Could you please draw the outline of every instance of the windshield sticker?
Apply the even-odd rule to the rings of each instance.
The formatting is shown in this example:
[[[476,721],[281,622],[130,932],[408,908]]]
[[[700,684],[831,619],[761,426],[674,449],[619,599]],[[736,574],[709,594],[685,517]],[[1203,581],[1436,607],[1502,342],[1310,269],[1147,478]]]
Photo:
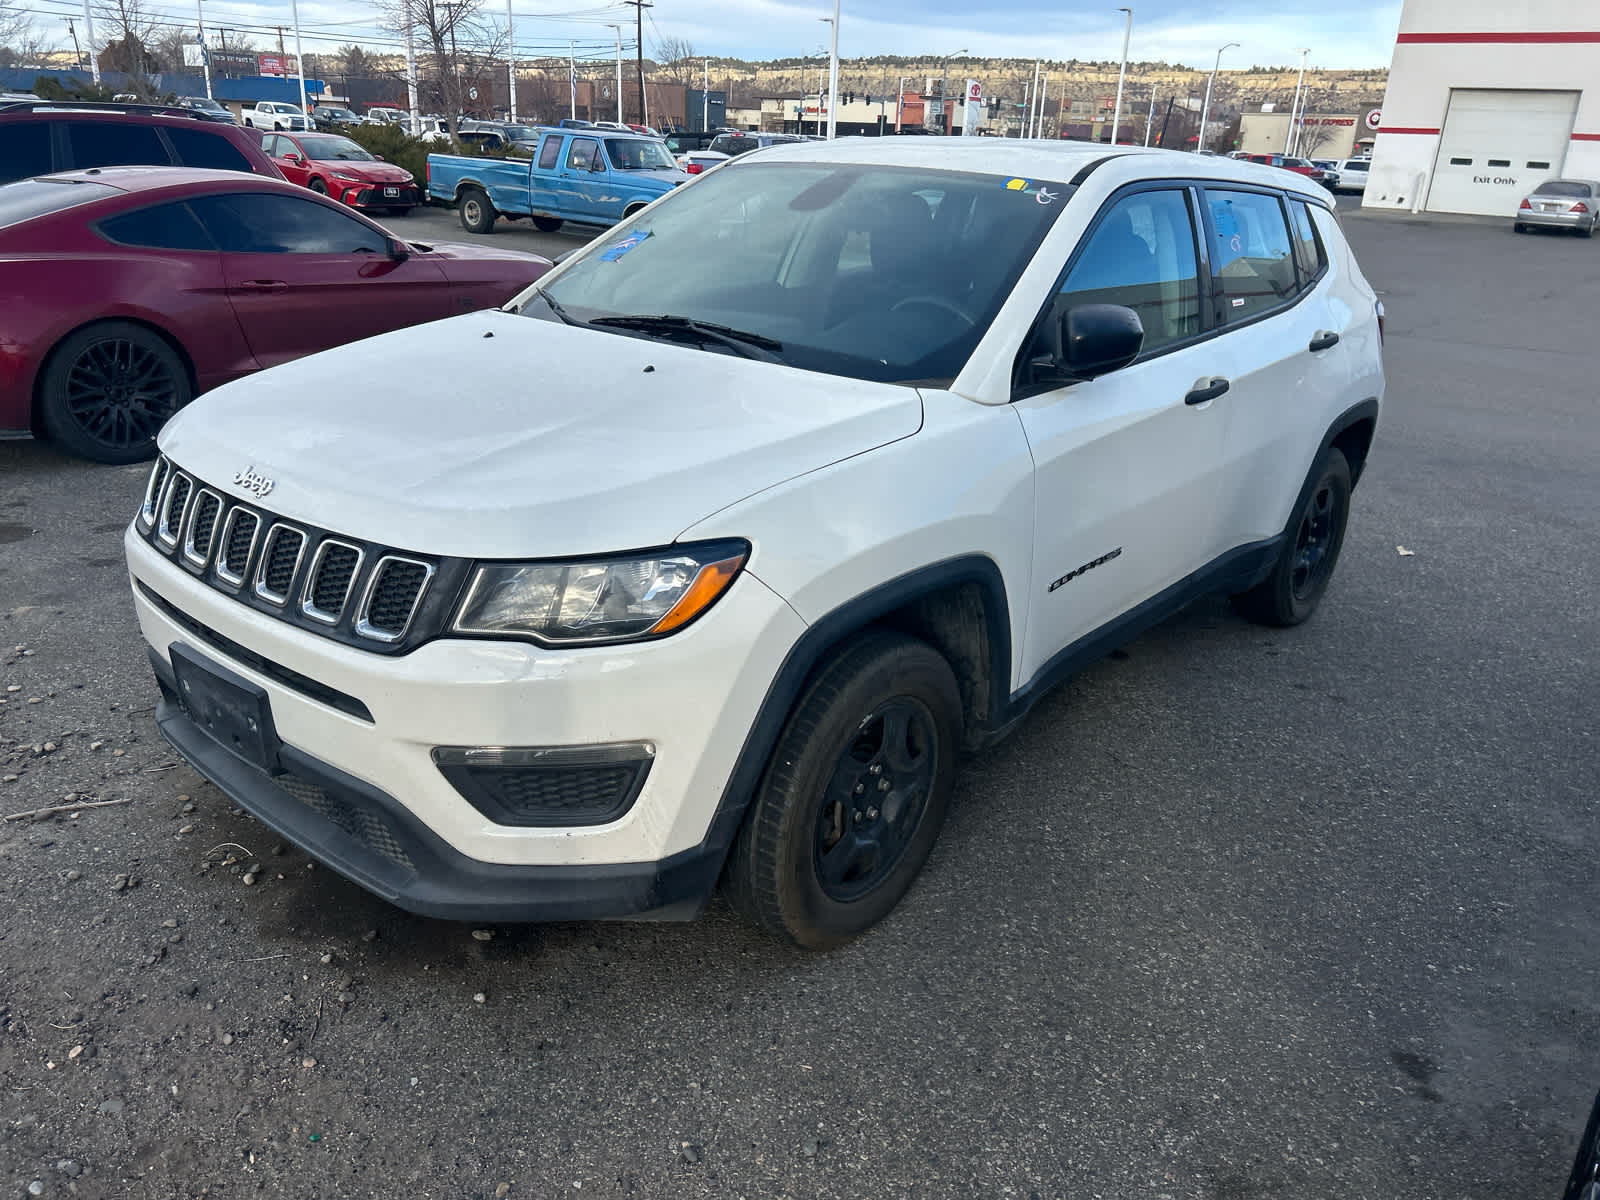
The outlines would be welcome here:
[[[600,256],[600,261],[613,262],[618,260],[629,251],[651,236],[650,231],[640,230],[629,235],[605,250]]]
[[[1039,184],[1024,178],[1014,177],[1006,180],[1004,184],[1005,189],[1033,196],[1040,205],[1051,205],[1061,198],[1062,193],[1049,191],[1043,184]]]

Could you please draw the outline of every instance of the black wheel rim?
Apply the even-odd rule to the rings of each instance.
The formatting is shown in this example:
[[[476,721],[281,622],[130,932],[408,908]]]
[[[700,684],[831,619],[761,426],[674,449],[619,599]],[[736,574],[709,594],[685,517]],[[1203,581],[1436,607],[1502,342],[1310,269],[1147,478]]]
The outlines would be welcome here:
[[[68,414],[83,432],[107,448],[126,449],[151,441],[179,404],[178,383],[166,361],[146,345],[129,339],[115,338],[95,342],[80,353],[66,376],[65,396]]]
[[[1290,589],[1296,599],[1303,599],[1315,592],[1325,579],[1331,565],[1339,529],[1340,503],[1339,494],[1332,481],[1322,480],[1306,506],[1298,529]]]
[[[923,704],[907,696],[884,702],[860,724],[849,745],[844,749],[826,786],[814,842],[815,870],[823,893],[840,903],[858,900],[878,887],[898,865],[921,823],[933,785],[939,756],[938,733],[931,713]]]

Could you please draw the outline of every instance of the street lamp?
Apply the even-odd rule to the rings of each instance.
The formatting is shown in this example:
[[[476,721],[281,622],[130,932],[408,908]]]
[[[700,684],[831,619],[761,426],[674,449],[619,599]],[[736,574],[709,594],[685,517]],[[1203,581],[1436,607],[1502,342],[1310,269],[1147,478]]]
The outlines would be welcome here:
[[[622,81],[622,36],[620,24],[608,23],[607,27],[611,28],[615,31],[616,49],[616,68],[615,83],[617,122],[620,126],[623,122]]]
[[[942,134],[948,135],[950,131],[949,122],[945,107],[948,73],[948,62],[950,58],[966,55],[969,51],[964,48],[943,56],[942,65],[941,84],[939,94],[939,115],[940,127]]]
[[[1291,145],[1297,141],[1296,134],[1297,118],[1299,114],[1305,72],[1306,58],[1309,53],[1309,48],[1302,48],[1297,51],[1301,56],[1299,75],[1291,108],[1290,120],[1283,153],[1287,157],[1291,152]]]
[[[1111,135],[1111,145],[1116,146],[1119,129],[1125,78],[1128,64],[1129,42],[1131,34],[1132,8],[1122,7],[1118,10],[1127,13],[1121,66],[1115,104],[1113,125]]]
[[[1209,78],[1203,105],[1201,121],[1197,141],[1197,152],[1201,152],[1205,149],[1206,131],[1213,86],[1217,72],[1220,67],[1220,60],[1223,53],[1226,49],[1239,47],[1240,43],[1232,42],[1219,48],[1213,70]]]
[[[826,138],[831,141],[835,138],[837,109],[838,105],[838,77],[839,65],[838,48],[840,0],[834,0],[832,18],[821,18],[830,24],[830,48],[829,93],[827,131]]]

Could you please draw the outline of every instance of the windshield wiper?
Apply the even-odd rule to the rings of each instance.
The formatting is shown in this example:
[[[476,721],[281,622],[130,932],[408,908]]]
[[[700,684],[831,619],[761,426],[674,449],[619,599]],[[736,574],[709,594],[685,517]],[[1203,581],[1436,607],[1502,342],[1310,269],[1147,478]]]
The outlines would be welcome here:
[[[782,342],[757,334],[714,323],[704,322],[677,315],[622,315],[595,318],[587,323],[592,326],[622,328],[674,337],[687,336],[705,342],[723,346],[744,357],[768,362],[781,363],[785,361],[777,352],[782,350]]]
[[[543,300],[555,315],[564,323],[569,325],[580,326],[586,324],[573,317],[552,297],[541,289],[536,289],[536,295]]]

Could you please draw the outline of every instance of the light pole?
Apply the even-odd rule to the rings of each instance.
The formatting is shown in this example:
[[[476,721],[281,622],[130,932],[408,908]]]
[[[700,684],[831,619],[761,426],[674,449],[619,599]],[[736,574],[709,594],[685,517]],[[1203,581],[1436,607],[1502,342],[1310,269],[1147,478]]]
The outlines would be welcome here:
[[[1147,126],[1144,143],[1147,148],[1150,144],[1152,131],[1156,107],[1156,87],[1152,84],[1152,90],[1149,116],[1147,120]]]
[[[1127,6],[1118,9],[1127,14],[1126,19],[1124,40],[1111,136],[1111,145],[1116,146],[1119,129],[1125,80],[1128,63],[1129,45],[1133,10]]]
[[[1204,151],[1211,98],[1216,74],[1220,67],[1220,60],[1223,53],[1226,49],[1239,47],[1240,43],[1229,43],[1219,48],[1213,70],[1209,78],[1204,100],[1200,126],[1197,139],[1197,153]]]
[[[826,138],[833,141],[836,134],[836,120],[838,104],[838,85],[839,63],[838,49],[840,6],[840,0],[834,0],[832,18],[824,18],[830,25],[830,53],[828,117]]]
[[[89,0],[84,0],[83,9],[86,28],[86,42],[89,48],[89,59],[93,83],[97,88],[101,83],[101,75],[98,57],[96,52],[93,19],[90,7]]]
[[[945,108],[948,73],[948,62],[951,58],[962,56],[968,53],[967,49],[963,48],[945,56],[942,61],[941,85],[939,95],[939,118],[941,134],[948,135],[950,131],[950,122]]]
[[[1300,69],[1291,109],[1290,120],[1283,153],[1287,157],[1291,152],[1291,148],[1297,141],[1296,135],[1306,66],[1306,58],[1309,53],[1309,48],[1302,48],[1297,51],[1301,56]]]
[[[615,31],[616,39],[616,63],[615,92],[617,116],[617,122],[620,126],[623,122],[622,81],[622,51],[621,28],[620,23],[607,25]]]
[[[702,111],[702,132],[709,132],[709,59],[703,59]]]
[[[298,0],[291,0],[291,8],[296,50],[296,61],[299,90],[299,106],[306,119],[304,123],[305,131],[309,132],[314,128],[310,114],[309,102],[306,93],[304,56],[301,41],[301,34],[298,16]]]
[[[203,9],[203,0],[197,0],[197,19],[198,39],[200,46],[206,95],[208,99],[214,99],[209,62],[209,53],[205,38],[205,31]]]
[[[514,39],[514,19],[512,11],[512,0],[507,0],[507,31],[509,103],[509,118],[512,123],[517,122],[517,98],[516,57]]]

